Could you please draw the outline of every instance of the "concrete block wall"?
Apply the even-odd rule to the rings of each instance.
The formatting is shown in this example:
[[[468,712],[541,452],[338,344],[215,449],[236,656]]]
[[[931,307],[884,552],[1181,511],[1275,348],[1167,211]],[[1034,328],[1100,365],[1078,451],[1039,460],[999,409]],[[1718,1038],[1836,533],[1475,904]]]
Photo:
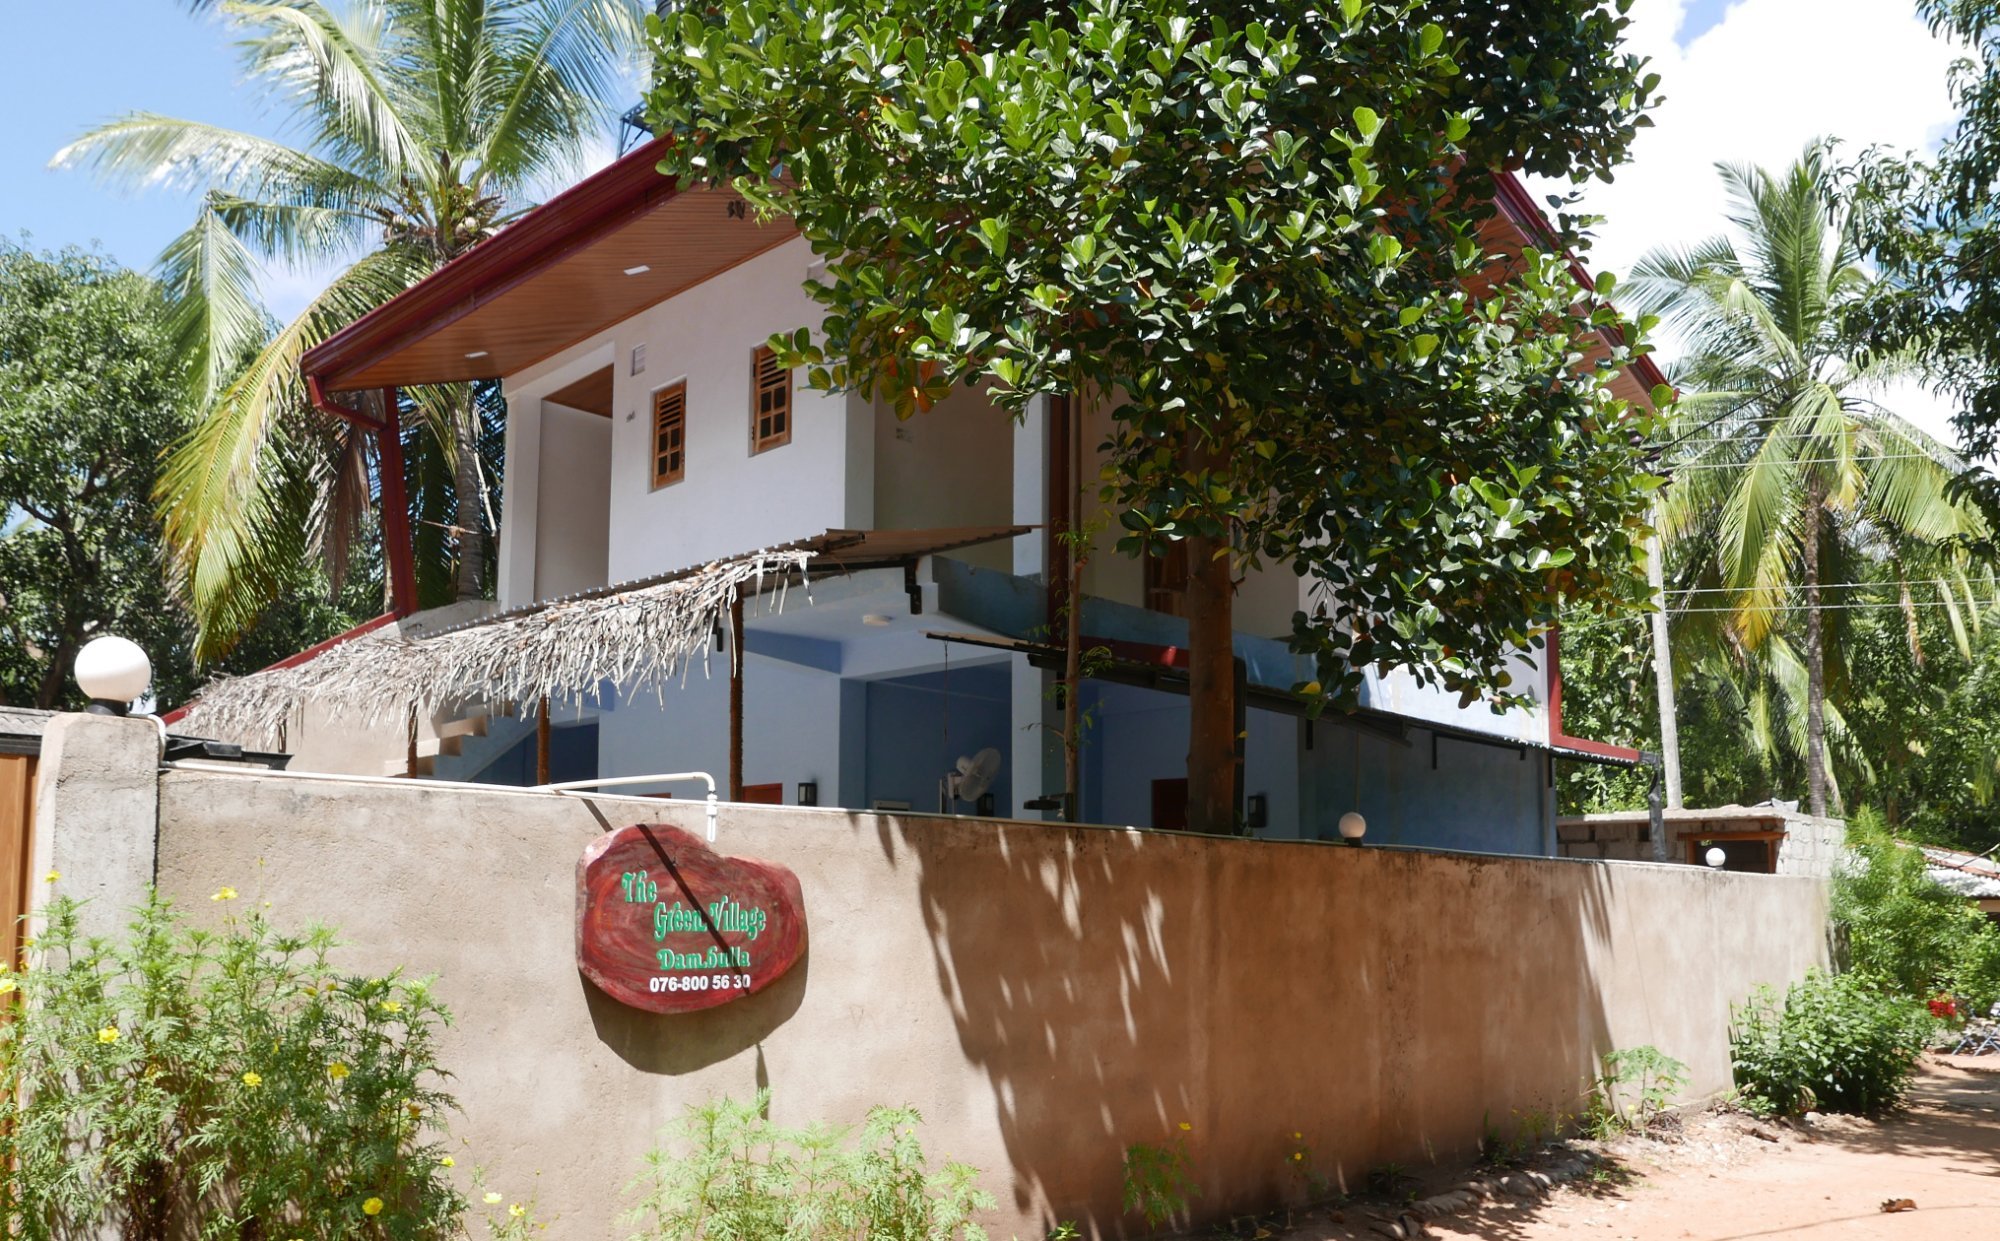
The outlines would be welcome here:
[[[1268,1207],[1296,1192],[1284,1165],[1293,1132],[1304,1133],[1325,1176],[1355,1188],[1371,1167],[1473,1157],[1487,1116],[1577,1111],[1602,1052],[1649,1043],[1688,1063],[1696,1095],[1728,1087],[1728,1010],[1759,984],[1783,985],[1826,960],[1824,885],[1807,879],[1544,859],[1489,857],[1003,821],[725,805],[718,849],[789,866],[802,882],[810,953],[771,989],[707,1011],[666,1017],[621,1007],[579,975],[573,942],[576,862],[600,832],[639,821],[703,830],[699,806],[627,797],[575,797],[491,788],[177,767],[157,774],[156,881],[197,919],[224,915],[205,896],[228,883],[284,924],[330,923],[340,932],[347,969],[427,973],[456,1018],[440,1048],[460,1104],[461,1169],[480,1165],[503,1192],[535,1192],[565,1241],[621,1238],[622,1191],[641,1157],[691,1102],[769,1087],[779,1123],[856,1123],[875,1104],[915,1104],[928,1151],[974,1164],[1001,1205],[986,1223],[992,1236],[1034,1238],[1067,1219],[1092,1238],[1142,1235],[1144,1224],[1121,1213],[1123,1148],[1188,1132],[1202,1220]],[[90,781],[53,784],[61,822],[89,822]]]
[[[1204,1217],[1267,1207],[1292,1191],[1282,1168],[1290,1132],[1305,1132],[1328,1174],[1353,1187],[1371,1166],[1473,1157],[1485,1115],[1578,1110],[1599,1054],[1649,1043],[1689,1063],[1697,1093],[1728,1087],[1728,1008],[1759,983],[1783,984],[1824,960],[1824,891],[1818,882],[1667,867],[1624,867],[978,820],[733,806],[723,810],[720,849],[785,864],[800,874],[811,931],[810,958],[770,991],[706,1013],[663,1018],[620,1008],[578,977],[572,944],[574,867],[584,844],[611,825],[661,820],[699,831],[698,809],[655,802],[425,786],[367,785],[181,771],[161,782],[160,884],[198,910],[220,882],[270,900],[283,917],[338,924],[359,968],[431,971],[458,1019],[445,1047],[473,1155],[509,1185],[540,1169],[542,1201],[562,1213],[564,1237],[608,1238],[632,1164],[689,1102],[770,1086],[779,1121],[854,1123],[875,1103],[912,1103],[925,1115],[927,1148],[975,1164],[1001,1204],[991,1234],[1034,1238],[1062,1219],[1103,1238],[1145,1231],[1120,1211],[1123,1147],[1172,1137],[1188,1121]]]
[[[1845,822],[1832,818],[1819,819],[1778,808],[1724,807],[1709,811],[1689,810],[1667,812],[1668,863],[1689,864],[1689,843],[1740,832],[1783,831],[1776,858],[1776,874],[1829,879],[1845,842]],[[1655,861],[1648,812],[1644,811],[1621,811],[1560,818],[1556,827],[1559,856],[1576,859],[1632,861]]]

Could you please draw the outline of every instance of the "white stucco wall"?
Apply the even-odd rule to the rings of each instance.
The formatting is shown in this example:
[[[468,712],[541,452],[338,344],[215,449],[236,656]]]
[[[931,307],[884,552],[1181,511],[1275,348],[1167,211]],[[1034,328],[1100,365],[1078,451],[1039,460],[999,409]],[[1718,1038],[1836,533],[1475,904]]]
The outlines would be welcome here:
[[[535,593],[537,598],[549,598],[608,584],[609,487],[612,473],[612,421],[602,416],[543,401],[540,432],[540,465],[535,492],[538,510],[535,532]]]
[[[997,526],[1013,522],[1014,419],[991,404],[981,391],[960,388],[931,410],[900,420],[887,403],[877,403],[874,424],[874,510],[877,529],[937,529],[972,525]],[[953,552],[955,557],[986,568],[1011,571],[1012,553],[1008,543],[995,543]]]
[[[608,577],[615,582],[673,569],[858,523],[855,502],[873,500],[849,488],[852,449],[872,447],[872,411],[865,404],[813,391],[795,375],[792,442],[753,456],[750,450],[751,352],[775,333],[818,322],[818,312],[800,288],[812,256],[804,240],[796,240],[769,251],[504,380],[511,423],[539,416],[539,399],[610,361],[615,368],[610,450]],[[652,393],[683,379],[687,385],[687,455],[684,479],[656,490],[651,487]],[[516,473],[530,468],[517,453],[539,439],[522,431],[509,437],[509,495],[536,494],[517,488]],[[529,602],[517,564],[510,557],[509,604]],[[633,348],[644,345],[644,372],[633,375]],[[849,418],[866,419],[859,436],[850,432]],[[535,524],[516,515],[510,524],[518,529]]]

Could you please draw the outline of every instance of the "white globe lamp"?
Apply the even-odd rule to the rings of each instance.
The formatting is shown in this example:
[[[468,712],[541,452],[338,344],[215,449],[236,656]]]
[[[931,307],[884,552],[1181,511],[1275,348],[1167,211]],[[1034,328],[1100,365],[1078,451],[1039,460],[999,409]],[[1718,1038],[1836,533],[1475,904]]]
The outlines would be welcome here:
[[[1720,869],[1726,862],[1726,852],[1720,847],[1712,846],[1705,851],[1704,858],[1706,865],[1712,869]]]
[[[78,685],[91,700],[90,712],[98,714],[126,715],[132,701],[144,694],[150,684],[152,669],[148,655],[135,643],[120,636],[106,635],[92,640],[80,649],[74,661],[73,674]]]
[[[1351,846],[1360,846],[1366,831],[1366,820],[1359,812],[1350,811],[1343,814],[1338,821],[1338,830],[1344,842]]]

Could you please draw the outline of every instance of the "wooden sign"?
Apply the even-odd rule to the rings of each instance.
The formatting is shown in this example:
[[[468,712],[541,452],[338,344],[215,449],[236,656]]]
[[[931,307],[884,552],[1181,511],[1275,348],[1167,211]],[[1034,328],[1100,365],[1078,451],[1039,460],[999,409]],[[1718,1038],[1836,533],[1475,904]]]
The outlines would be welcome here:
[[[806,927],[800,884],[792,871],[768,862],[719,855],[695,835],[669,826],[633,825],[600,836],[587,847],[579,863],[576,925],[578,966],[587,979],[620,1003],[653,1012],[678,1013],[714,1007],[767,988],[793,966],[806,950]]]

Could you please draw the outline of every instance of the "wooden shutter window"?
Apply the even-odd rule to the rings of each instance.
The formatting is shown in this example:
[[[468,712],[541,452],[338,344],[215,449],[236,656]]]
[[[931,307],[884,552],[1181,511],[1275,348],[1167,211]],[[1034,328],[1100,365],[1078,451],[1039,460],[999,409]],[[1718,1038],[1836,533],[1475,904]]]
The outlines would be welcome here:
[[[685,468],[686,393],[684,381],[658,390],[653,395],[653,461],[652,486],[654,489],[682,480]]]
[[[792,423],[792,375],[768,346],[758,346],[753,353],[752,432],[752,455],[789,443]]]

